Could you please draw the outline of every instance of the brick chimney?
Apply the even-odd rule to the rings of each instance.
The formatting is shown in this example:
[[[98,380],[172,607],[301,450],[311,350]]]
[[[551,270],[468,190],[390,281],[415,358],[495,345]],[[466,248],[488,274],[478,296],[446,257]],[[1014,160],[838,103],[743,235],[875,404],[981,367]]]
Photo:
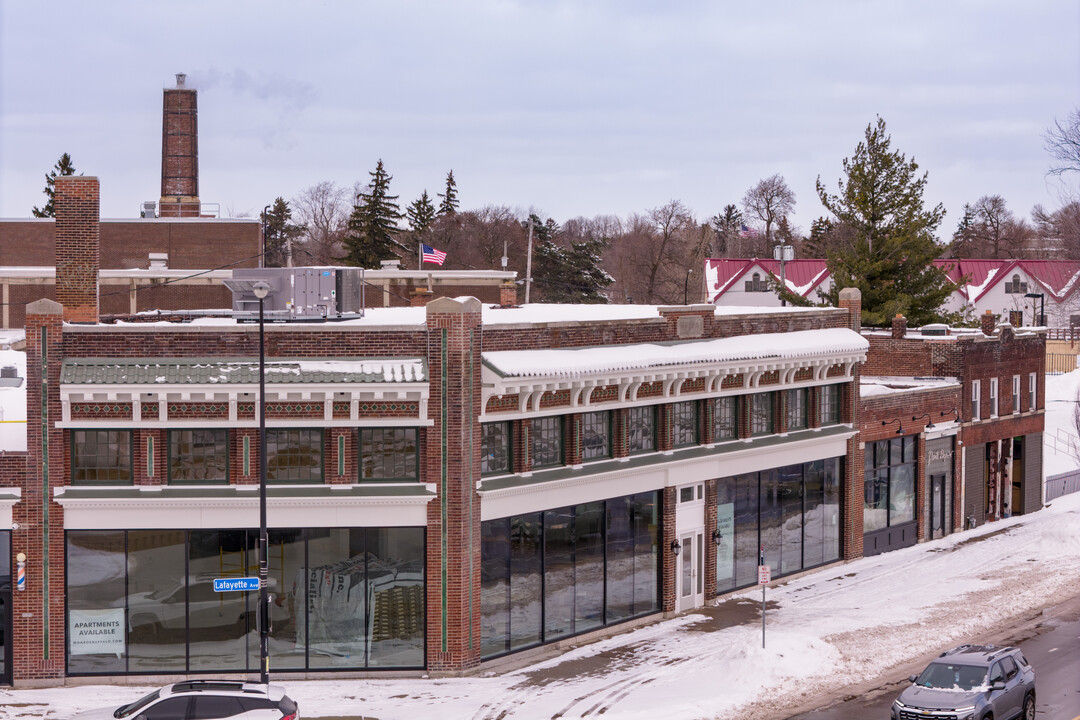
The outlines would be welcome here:
[[[981,330],[985,336],[994,336],[996,321],[994,314],[990,310],[986,310],[985,314],[981,318]]]
[[[843,288],[839,294],[839,304],[840,308],[848,310],[850,318],[850,326],[855,332],[859,332],[861,328],[861,291],[857,288]]]
[[[505,282],[500,285],[500,298],[499,305],[504,308],[517,307],[517,284],[512,282]]]
[[[60,176],[55,180],[55,297],[63,307],[63,319],[68,322],[97,323],[99,308],[98,274],[100,263],[99,180],[95,177],[77,176]]]
[[[906,336],[907,322],[906,318],[898,312],[892,321],[892,339],[902,339]]]
[[[195,89],[186,87],[186,74],[176,74],[176,88],[164,90],[161,179],[161,195],[159,203],[159,216],[164,217],[196,217],[200,215],[198,155],[197,93]]]
[[[433,296],[433,291],[423,288],[417,288],[412,291],[412,296],[410,300],[410,305],[413,307],[422,307],[426,306]]]

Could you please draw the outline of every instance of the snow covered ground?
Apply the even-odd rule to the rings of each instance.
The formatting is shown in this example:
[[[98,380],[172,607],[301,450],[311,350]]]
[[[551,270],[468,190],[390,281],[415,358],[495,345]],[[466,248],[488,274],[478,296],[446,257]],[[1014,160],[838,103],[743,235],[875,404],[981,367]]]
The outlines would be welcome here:
[[[479,677],[300,681],[282,681],[289,695],[299,701],[303,717],[363,717],[390,720],[423,717],[476,720],[603,717],[620,719],[781,718],[814,696],[877,677],[911,660],[977,637],[994,627],[1074,595],[1080,585],[1080,494],[1062,497],[1038,513],[1016,517],[906,549],[825,569],[767,589],[765,649],[757,608],[762,597],[759,589],[745,591],[720,605],[651,624],[509,672]],[[130,701],[149,690],[148,686],[87,686],[33,690],[0,690],[0,718],[65,718],[82,709]],[[1077,437],[1072,421],[1080,371],[1047,380],[1047,435]],[[1047,450],[1044,460],[1047,475],[1079,467],[1075,452]]]

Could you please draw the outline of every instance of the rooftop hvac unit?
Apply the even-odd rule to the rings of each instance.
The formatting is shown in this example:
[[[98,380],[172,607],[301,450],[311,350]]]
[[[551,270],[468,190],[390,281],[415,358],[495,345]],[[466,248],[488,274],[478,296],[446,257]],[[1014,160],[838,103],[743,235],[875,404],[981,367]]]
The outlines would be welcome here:
[[[262,280],[271,288],[263,301],[264,316],[280,319],[306,319],[335,318],[343,315],[363,313],[363,270],[359,268],[317,268],[238,268],[233,271],[233,278],[224,282],[233,292],[233,310],[240,313],[258,313],[259,301],[254,292],[254,284]]]
[[[142,203],[140,217],[145,219],[148,218],[157,218],[156,209],[157,203],[154,201],[147,201]]]

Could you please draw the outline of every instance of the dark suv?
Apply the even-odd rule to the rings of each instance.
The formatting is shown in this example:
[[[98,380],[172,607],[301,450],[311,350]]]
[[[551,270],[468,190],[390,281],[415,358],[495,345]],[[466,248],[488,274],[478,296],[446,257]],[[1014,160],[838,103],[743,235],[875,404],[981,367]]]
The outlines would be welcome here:
[[[891,717],[895,720],[1011,720],[1015,718],[1033,720],[1035,716],[1035,672],[1019,649],[1012,647],[964,645],[940,654],[920,675],[909,677],[913,685],[902,692],[892,706]]]
[[[134,702],[118,707],[111,707],[88,711],[75,716],[75,720],[301,720],[297,704],[286,695],[280,686],[219,680],[192,680],[175,683],[155,691]]]

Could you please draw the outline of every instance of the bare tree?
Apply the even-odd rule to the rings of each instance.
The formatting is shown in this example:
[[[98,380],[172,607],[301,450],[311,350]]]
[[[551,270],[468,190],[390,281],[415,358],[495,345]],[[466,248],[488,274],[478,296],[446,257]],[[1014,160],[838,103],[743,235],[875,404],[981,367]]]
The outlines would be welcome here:
[[[778,224],[780,219],[793,212],[796,201],[795,194],[787,185],[782,175],[778,174],[761,180],[747,191],[743,198],[743,204],[746,214],[764,222],[766,250],[770,252],[774,242],[773,227]]]
[[[1080,260],[1080,201],[1071,201],[1054,211],[1047,211],[1040,205],[1036,205],[1031,212],[1035,223],[1035,233],[1039,244],[1037,248],[1044,257],[1062,260]]]
[[[1006,259],[1023,257],[1028,254],[1028,249],[1034,234],[1032,228],[1022,219],[1017,219],[1007,207],[1006,202],[1000,195],[984,195],[973,204],[965,205],[964,213],[954,237],[954,253],[956,257]]]
[[[1055,119],[1054,124],[1044,134],[1044,147],[1053,157],[1056,161],[1049,170],[1050,174],[1059,176],[1069,172],[1080,172],[1080,107],[1068,114],[1064,121]]]
[[[346,232],[349,216],[352,210],[352,197],[347,189],[337,186],[333,181],[322,181],[301,191],[291,202],[298,223],[306,226],[306,233],[302,239],[303,249],[310,256],[304,264],[333,264],[343,255],[342,240]]]

